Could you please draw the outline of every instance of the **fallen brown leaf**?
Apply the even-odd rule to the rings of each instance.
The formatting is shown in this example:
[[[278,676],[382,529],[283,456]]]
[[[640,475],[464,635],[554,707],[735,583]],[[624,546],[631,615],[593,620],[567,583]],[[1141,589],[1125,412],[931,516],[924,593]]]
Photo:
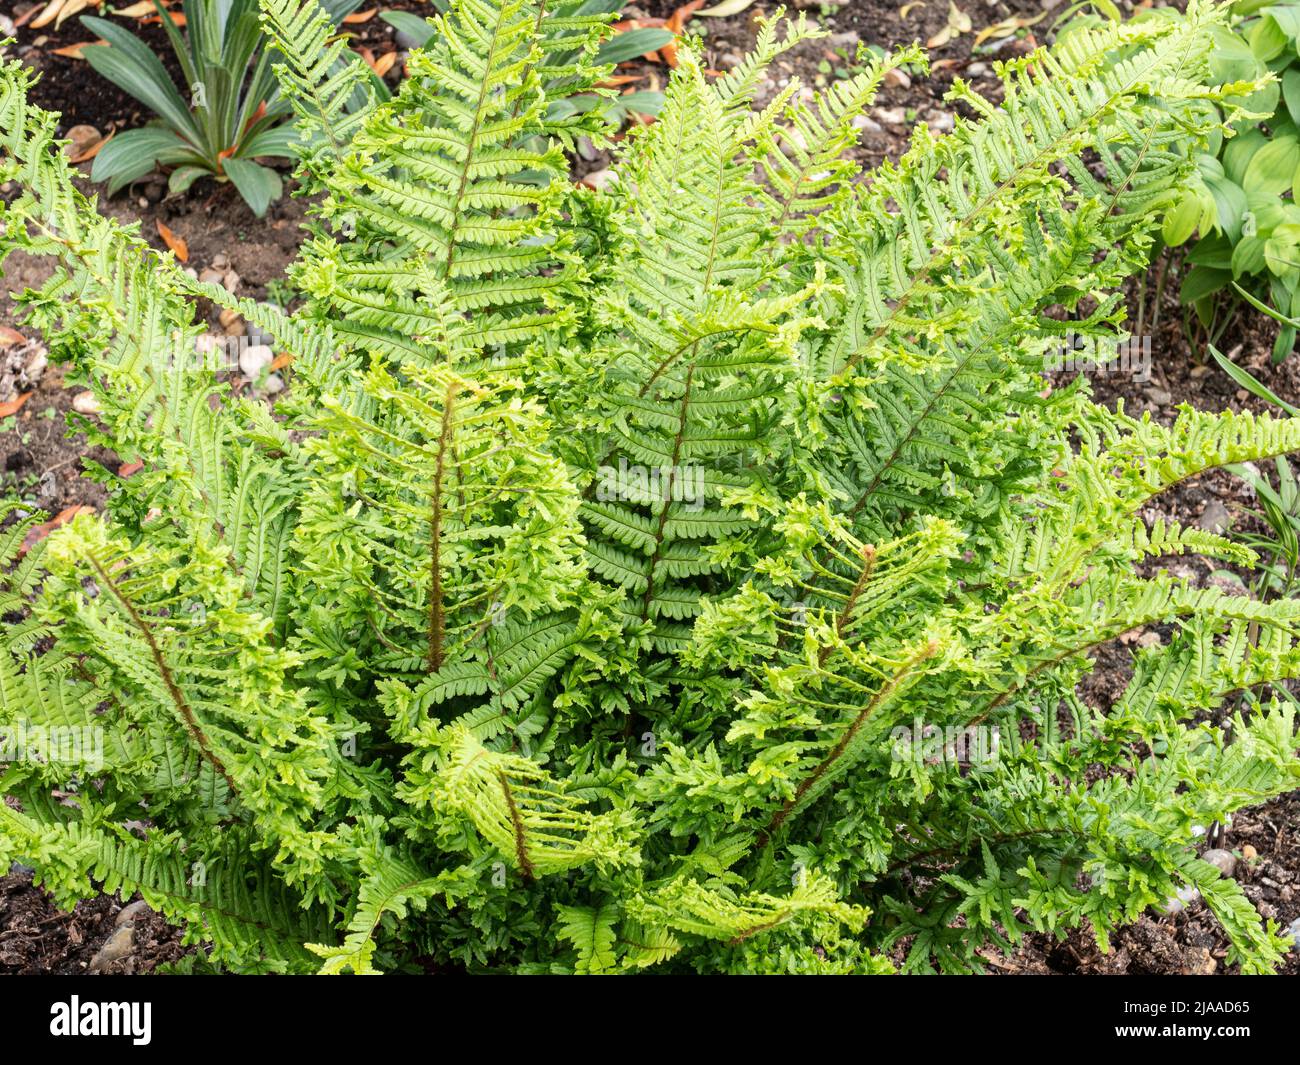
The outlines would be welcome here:
[[[378,12],[378,8],[374,8],[352,13],[346,16],[341,20],[345,24],[361,24],[370,21]]]
[[[0,349],[14,345],[13,344],[23,343],[27,340],[23,335],[10,327],[4,325],[0,325]]]
[[[119,466],[118,475],[123,478],[129,477],[143,468],[143,461],[137,461],[130,463],[124,463]]]
[[[84,59],[82,52],[85,48],[95,45],[104,45],[108,43],[106,40],[98,39],[99,40],[81,42],[68,46],[52,50],[52,54],[68,58],[79,60]]]
[[[72,155],[69,159],[70,162],[75,164],[84,162],[93,159],[99,152],[115,135],[115,131],[110,131],[108,135],[100,139],[82,151]]]
[[[0,403],[0,418],[8,417],[16,413],[24,406],[33,393],[29,392],[20,394],[13,399],[4,403]]]
[[[175,233],[160,220],[156,220],[156,226],[159,235],[167,246],[176,256],[179,261],[183,263],[188,262],[188,247],[186,241]]]
[[[369,64],[376,75],[381,78],[393,67],[397,57],[396,51],[390,51],[375,58]]]

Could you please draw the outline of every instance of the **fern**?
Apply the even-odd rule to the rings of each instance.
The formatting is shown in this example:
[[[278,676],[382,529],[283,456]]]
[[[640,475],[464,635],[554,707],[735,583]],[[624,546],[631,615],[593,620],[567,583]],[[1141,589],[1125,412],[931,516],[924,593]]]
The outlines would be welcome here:
[[[28,321],[103,405],[89,436],[145,466],[127,481],[102,472],[110,504],[24,549],[39,518],[16,502],[0,506],[0,751],[0,859],[30,863],[64,906],[99,889],[139,891],[225,969],[375,973],[427,962],[523,972],[882,972],[896,948],[906,971],[972,971],[1027,932],[1090,927],[1100,942],[1182,887],[1199,890],[1245,972],[1275,968],[1280,943],[1233,884],[1197,858],[1195,828],[1300,785],[1293,711],[1273,695],[1300,670],[1300,607],[1197,587],[1160,567],[1169,556],[1196,553],[1248,568],[1257,556],[1235,540],[1145,516],[1159,494],[1210,469],[1300,450],[1294,421],[1185,411],[1168,427],[1094,405],[1083,381],[1047,392],[1042,374],[1066,338],[1116,339],[1122,281],[1144,265],[1161,214],[1187,178],[1187,145],[1230,131],[1253,84],[1210,85],[1209,53],[1224,13],[1194,2],[1185,18],[1079,31],[1058,48],[1001,65],[1005,101],[996,108],[958,80],[951,94],[974,116],[940,139],[919,128],[909,153],[865,179],[846,150],[889,65],[923,60],[908,48],[807,99],[794,81],[760,110],[754,97],[769,65],[815,32],[802,18],[762,25],[751,57],[716,79],[684,45],[659,120],[613,147],[619,180],[599,195],[570,185],[564,150],[608,133],[597,53],[609,18],[580,0],[458,0],[440,17],[398,94],[386,99],[308,0],[263,0],[283,93],[298,119],[301,188],[319,194],[293,276],[308,298],[292,316],[192,280],[77,191],[22,65],[0,67],[0,177],[19,191],[0,211],[0,249],[53,260],[51,281],[19,298]],[[274,408],[230,395],[192,320],[197,297],[236,310],[290,356],[291,387]],[[1159,632],[1113,706],[1089,706],[1077,692],[1099,646],[1142,626]],[[89,745],[35,757],[20,741],[57,734]],[[998,744],[964,761],[959,746],[992,735]]]

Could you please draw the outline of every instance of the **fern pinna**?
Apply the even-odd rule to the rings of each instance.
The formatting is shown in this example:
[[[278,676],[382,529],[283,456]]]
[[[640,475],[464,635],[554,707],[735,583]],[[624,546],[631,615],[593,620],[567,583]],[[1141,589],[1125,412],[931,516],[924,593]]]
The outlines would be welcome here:
[[[299,182],[319,199],[293,275],[306,299],[292,316],[192,280],[130,228],[104,220],[69,178],[51,117],[28,104],[31,74],[13,61],[0,74],[0,177],[21,190],[3,209],[3,248],[54,260],[53,278],[20,298],[27,320],[102,403],[90,435],[145,468],[127,481],[100,470],[111,504],[25,549],[35,517],[17,500],[2,512],[0,731],[75,730],[99,740],[94,759],[11,756],[2,779],[0,862],[22,858],[65,905],[100,889],[138,891],[203,945],[203,964],[242,971],[399,971],[421,960],[526,972],[974,970],[1029,930],[1109,932],[1191,886],[1224,925],[1244,971],[1272,969],[1284,941],[1195,850],[1198,827],[1300,785],[1293,709],[1281,683],[1300,672],[1300,607],[1193,587],[1158,562],[1191,551],[1250,567],[1254,553],[1229,539],[1142,516],[1159,492],[1209,469],[1300,449],[1300,427],[1289,420],[1182,412],[1170,427],[1092,404],[1084,381],[1048,391],[1041,375],[1067,336],[1113,342],[1123,310],[1113,291],[1148,258],[1152,224],[1189,174],[1190,145],[1230,129],[1251,86],[1207,84],[1220,9],[1193,2],[1185,20],[1079,30],[1060,48],[1001,64],[1001,107],[954,83],[966,115],[946,137],[918,127],[908,154],[865,178],[847,155],[859,116],[892,64],[924,60],[908,48],[807,99],[793,82],[759,108],[765,68],[815,31],[802,19],[766,23],[748,60],[716,77],[683,45],[659,121],[615,146],[617,181],[599,194],[570,183],[563,152],[581,136],[610,141],[607,71],[594,61],[612,6],[599,0],[456,0],[397,94],[381,103],[312,0],[262,0],[283,93],[298,116]],[[230,392],[193,319],[197,296],[238,311],[292,357],[292,388],[270,409]],[[1096,647],[1140,626],[1159,626],[1115,705],[1098,709],[1077,694]],[[977,759],[953,754],[973,737],[994,738]]]

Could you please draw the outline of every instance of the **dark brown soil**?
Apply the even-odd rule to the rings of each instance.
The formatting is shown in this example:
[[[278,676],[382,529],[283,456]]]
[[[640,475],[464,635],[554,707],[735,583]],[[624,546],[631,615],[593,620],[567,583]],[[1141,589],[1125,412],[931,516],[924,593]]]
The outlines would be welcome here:
[[[124,909],[119,897],[103,895],[80,903],[70,914],[54,908],[45,892],[32,886],[30,873],[20,872],[0,878],[0,975],[85,974],[106,943],[118,932],[117,919]],[[179,944],[179,933],[154,912],[143,909],[131,923],[132,948],[127,955],[96,968],[106,974],[144,974],[189,952]]]
[[[189,244],[189,266],[201,271],[223,255],[240,278],[238,294],[268,299],[299,243],[303,202],[286,197],[256,220],[229,186],[200,181],[184,199],[166,199],[162,179],[145,179],[102,206],[123,221],[140,220],[144,236],[161,249],[156,223],[162,221]],[[957,0],[972,22],[971,30],[931,51],[932,75],[893,79],[883,90],[863,128],[859,155],[870,164],[905,151],[913,124],[924,120],[941,131],[945,118],[944,94],[957,74],[996,100],[991,60],[1025,52],[1047,37],[1066,0]],[[1154,274],[1128,291],[1133,333],[1151,336],[1151,379],[1139,382],[1130,374],[1096,374],[1091,380],[1097,400],[1169,422],[1183,402],[1204,409],[1263,410],[1265,405],[1236,386],[1203,352],[1199,339],[1186,335],[1173,280],[1156,300]],[[1173,917],[1147,917],[1114,936],[1112,952],[1103,956],[1086,933],[1073,933],[1064,941],[1031,935],[1010,958],[989,957],[993,971],[1020,973],[1227,973],[1225,939],[1202,904]],[[50,368],[13,421],[0,421],[0,491],[16,489],[52,514],[74,504],[103,505],[102,490],[79,476],[83,454],[112,467],[113,456],[86,450],[84,437],[63,435],[62,416],[72,402],[57,370]],[[25,873],[0,878],[0,972],[83,972],[111,934],[121,901],[103,895],[61,915]],[[904,5],[872,0],[849,0],[805,9],[831,36],[802,46],[777,62],[769,97],[796,75],[805,86],[819,88],[847,67],[859,41],[886,49],[934,37],[949,19],[947,2]],[[1300,799],[1300,792],[1238,814],[1220,844],[1238,855],[1235,877],[1261,912],[1286,927],[1300,915]],[[149,117],[137,103],[97,77],[83,61],[51,55],[53,49],[90,39],[74,18],[58,32],[18,29],[18,50],[43,76],[34,102],[64,114],[61,130],[87,123],[102,131],[136,126]],[[1274,329],[1258,316],[1240,314],[1218,345],[1286,400],[1300,403],[1300,356],[1270,366]],[[1251,494],[1238,479],[1220,471],[1184,484],[1160,499],[1149,514],[1195,524],[1210,506],[1225,505],[1240,528],[1250,528]],[[757,0],[745,12],[723,19],[693,18],[687,28],[705,34],[706,64],[717,71],[732,67],[754,42],[755,15],[774,13],[777,3]],[[113,971],[146,972],[183,954],[178,934],[154,914],[137,920],[135,949]],[[1098,669],[1084,684],[1083,696],[1096,705],[1109,706],[1128,682],[1128,645],[1145,637],[1136,632],[1097,652]],[[14,256],[6,265],[0,296],[0,324],[20,327],[5,293],[44,281],[46,266]],[[377,18],[348,28],[377,55],[395,48],[391,27]],[[637,60],[619,71],[640,77],[634,89],[662,89],[667,67]],[[666,19],[679,6],[676,0],[641,0],[626,7],[624,18]],[[1043,19],[1011,36],[990,39],[972,53],[975,34],[1009,18],[1035,19]],[[1213,566],[1190,557],[1163,563],[1198,584],[1210,583]],[[604,154],[591,152],[575,163],[575,173],[587,174],[608,164]],[[174,66],[159,27],[135,27]],[[383,9],[432,10],[420,0],[381,3]],[[1300,974],[1300,952],[1290,953],[1284,972]],[[20,18],[32,0],[19,0],[11,14]],[[12,398],[0,373],[0,404]]]

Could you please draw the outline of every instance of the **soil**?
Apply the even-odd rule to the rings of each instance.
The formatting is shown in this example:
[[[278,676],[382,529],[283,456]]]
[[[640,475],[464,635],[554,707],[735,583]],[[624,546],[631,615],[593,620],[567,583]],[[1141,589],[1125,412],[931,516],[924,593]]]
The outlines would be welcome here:
[[[305,203],[288,195],[257,220],[230,186],[201,180],[182,198],[167,198],[164,180],[152,176],[100,204],[102,210],[125,222],[140,221],[143,236],[161,250],[160,221],[188,243],[189,267],[235,272],[237,293],[263,299],[283,297],[276,287],[300,240]],[[972,29],[931,50],[931,74],[912,69],[887,82],[861,129],[860,157],[870,165],[905,151],[913,124],[922,120],[941,132],[951,119],[943,98],[956,75],[996,101],[992,60],[1025,53],[1048,37],[1067,0],[957,0]],[[0,406],[24,391],[32,393],[18,414],[0,420],[0,492],[17,490],[52,514],[75,505],[103,506],[103,491],[80,475],[83,456],[114,468],[116,457],[86,446],[84,435],[63,433],[63,416],[75,395],[52,366],[34,384],[23,376],[30,349],[0,346]],[[1202,409],[1263,410],[1265,405],[1237,386],[1204,354],[1201,339],[1186,332],[1176,293],[1177,261],[1170,260],[1167,285],[1159,286],[1160,265],[1127,292],[1132,332],[1150,338],[1151,378],[1137,381],[1133,374],[1095,374],[1091,382],[1098,401],[1168,422],[1183,402]],[[1225,938],[1202,904],[1173,916],[1148,916],[1112,937],[1112,951],[1103,955],[1087,933],[1073,932],[1063,941],[1031,934],[1010,957],[988,957],[990,971],[1013,973],[1229,973]],[[113,934],[123,900],[103,896],[81,903],[72,914],[60,913],[24,871],[0,878],[0,973],[83,973]],[[863,0],[807,6],[794,2],[830,36],[801,45],[778,61],[762,97],[770,98],[796,76],[805,87],[820,88],[848,67],[859,43],[883,49],[932,40],[950,20],[947,0],[900,4]],[[1219,844],[1239,857],[1234,876],[1261,912],[1285,927],[1300,916],[1300,792],[1238,814]],[[74,18],[58,30],[18,27],[15,52],[43,75],[32,97],[39,106],[62,112],[61,132],[83,123],[103,132],[136,127],[149,117],[140,105],[94,74],[85,62],[51,53],[91,37]],[[1300,355],[1272,366],[1273,327],[1259,316],[1240,314],[1226,330],[1218,346],[1286,400],[1300,403]],[[1188,482],[1162,497],[1149,513],[1194,524],[1222,506],[1240,529],[1252,529],[1252,493],[1239,479],[1217,472]],[[718,72],[734,66],[754,42],[756,14],[772,14],[777,4],[758,0],[744,11],[725,18],[692,18],[687,28],[705,34],[705,65]],[[134,921],[134,948],[106,971],[148,972],[183,955],[178,931],[148,912]],[[1109,706],[1128,681],[1127,646],[1145,635],[1136,633],[1097,651],[1098,668],[1082,688],[1085,699]],[[8,293],[39,284],[49,275],[44,264],[13,255],[0,288],[0,325],[23,330]],[[399,48],[391,28],[377,17],[347,28],[377,56]],[[636,60],[618,71],[637,78],[628,90],[662,88],[668,70],[661,62]],[[678,0],[640,0],[625,7],[623,17],[653,24],[672,15]],[[1201,585],[1224,580],[1208,563],[1190,557],[1165,564]],[[135,25],[135,29],[178,74],[160,28]],[[973,47],[978,31],[1012,18],[1031,24]],[[608,166],[606,154],[585,150],[573,163],[576,177]],[[429,13],[423,0],[398,0],[379,7]],[[1300,949],[1289,954],[1284,972],[1300,974]],[[18,0],[10,14],[21,21],[32,0]],[[400,67],[400,59],[386,80],[396,85]],[[222,329],[208,307],[212,331]]]

